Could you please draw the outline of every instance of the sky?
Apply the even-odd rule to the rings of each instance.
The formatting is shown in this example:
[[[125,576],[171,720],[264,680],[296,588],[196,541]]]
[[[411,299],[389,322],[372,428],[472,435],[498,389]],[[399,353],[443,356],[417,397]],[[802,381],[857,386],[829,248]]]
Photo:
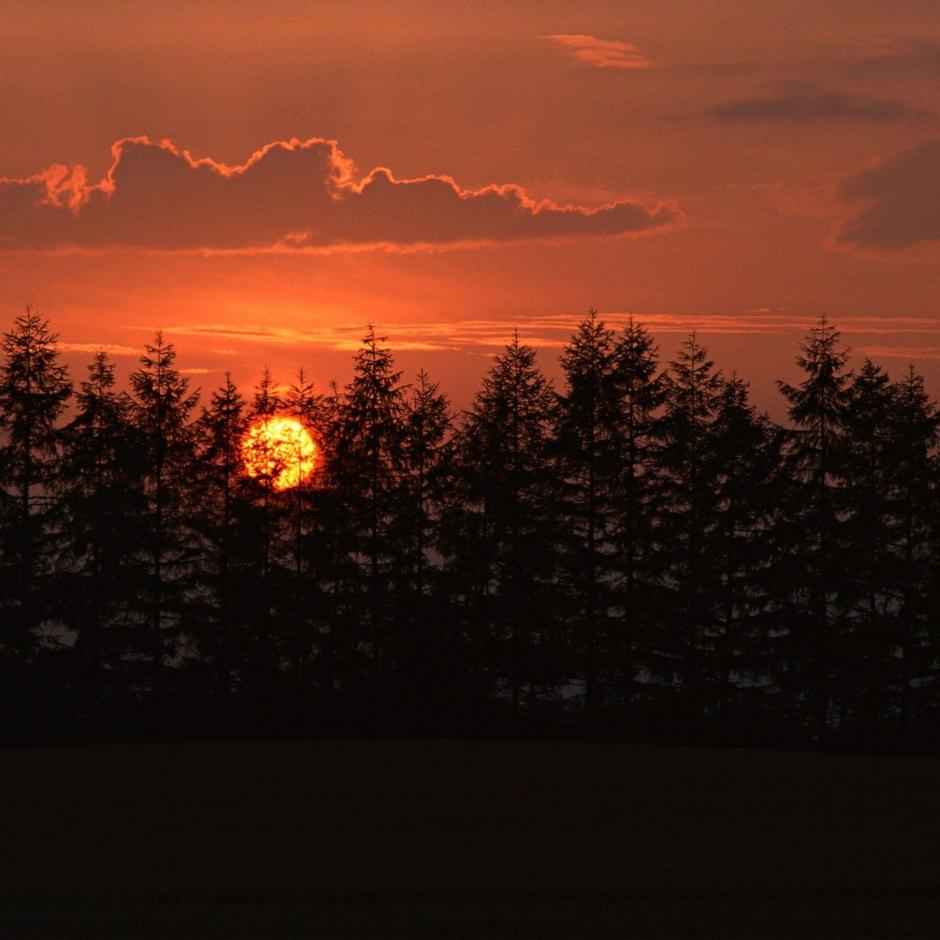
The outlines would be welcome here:
[[[659,0],[556,2],[262,2],[0,1],[0,128],[0,301],[8,324],[27,302],[53,323],[76,378],[97,347],[110,349],[125,376],[157,327],[178,347],[180,365],[206,393],[229,371],[247,389],[267,364],[283,384],[303,365],[320,387],[350,378],[350,357],[369,322],[390,341],[406,382],[424,366],[462,408],[513,329],[541,350],[542,366],[557,379],[557,350],[591,306],[618,328],[631,315],[652,328],[666,362],[693,328],[721,367],[750,379],[758,405],[780,414],[775,379],[794,380],[798,339],[822,312],[836,322],[856,361],[869,354],[897,375],[914,363],[940,397],[940,13],[937,1]]]

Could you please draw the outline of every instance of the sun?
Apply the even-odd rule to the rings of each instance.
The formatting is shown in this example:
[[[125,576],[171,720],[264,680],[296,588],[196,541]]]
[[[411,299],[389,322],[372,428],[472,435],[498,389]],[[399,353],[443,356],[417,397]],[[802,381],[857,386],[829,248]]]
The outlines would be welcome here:
[[[271,486],[274,490],[283,491],[297,486],[309,478],[315,467],[318,454],[317,446],[307,428],[299,420],[284,416],[273,416],[256,420],[246,433],[242,442],[242,457],[246,474]]]

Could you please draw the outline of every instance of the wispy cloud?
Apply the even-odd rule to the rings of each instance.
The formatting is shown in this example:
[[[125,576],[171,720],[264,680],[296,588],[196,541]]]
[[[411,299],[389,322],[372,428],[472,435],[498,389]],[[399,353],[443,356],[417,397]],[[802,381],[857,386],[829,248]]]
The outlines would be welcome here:
[[[113,357],[137,357],[142,353],[140,348],[125,345],[101,343],[85,343],[59,342],[57,345],[60,351],[67,353],[85,353],[93,355],[99,352],[103,352]]]
[[[878,122],[928,116],[929,113],[903,102],[867,95],[825,91],[802,83],[788,83],[771,94],[719,103],[710,108],[708,113],[717,120],[742,122],[772,120],[799,122],[832,119]]]
[[[556,34],[542,37],[557,44],[568,54],[576,60],[597,68],[626,70],[649,69],[652,64],[631,42],[616,40],[607,40],[585,34]]]
[[[914,149],[901,152],[848,180],[841,189],[841,198],[859,208],[858,212],[846,222],[836,236],[836,244],[857,248],[881,250],[900,250],[920,243],[940,240],[940,140],[933,140]]]
[[[395,351],[453,351],[489,353],[499,350],[510,340],[514,329],[518,330],[521,341],[542,349],[559,349],[567,343],[577,324],[577,318],[568,313],[543,316],[392,324],[378,329]],[[659,335],[688,334],[693,329],[705,335],[800,334],[812,326],[814,315],[762,308],[738,313],[683,314],[668,312],[631,313],[619,311],[605,313],[601,316],[612,329],[620,330],[632,319]],[[213,323],[209,324],[179,324],[165,328],[166,335],[225,338],[229,341],[297,348],[316,347],[349,352],[360,349],[365,324],[298,329]],[[886,318],[873,315],[852,315],[838,318],[837,325],[844,333],[873,336],[940,335],[940,319],[932,317],[900,317]]]
[[[913,346],[870,345],[856,347],[856,353],[874,358],[889,358],[902,359],[908,361],[940,361],[940,346],[925,346],[921,347]]]

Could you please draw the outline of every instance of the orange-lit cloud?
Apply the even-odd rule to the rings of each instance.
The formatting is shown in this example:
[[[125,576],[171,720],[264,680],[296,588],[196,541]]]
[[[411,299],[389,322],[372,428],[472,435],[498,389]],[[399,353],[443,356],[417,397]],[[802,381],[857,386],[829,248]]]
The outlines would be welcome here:
[[[382,329],[395,351],[434,351],[491,352],[502,348],[509,340],[514,329],[518,329],[520,340],[542,349],[559,349],[567,344],[577,323],[570,313],[539,316],[518,316],[511,320],[479,318],[417,323],[399,322]],[[739,313],[701,313],[693,315],[668,312],[644,312],[635,315],[619,311],[604,313],[601,317],[611,329],[620,330],[632,319],[660,335],[685,335],[694,330],[707,335],[767,335],[804,332],[814,323],[811,314],[755,310]],[[361,348],[364,324],[341,324],[302,328],[224,323],[180,323],[164,328],[167,336],[190,336],[293,349],[315,347],[351,352]],[[845,332],[867,335],[940,335],[940,323],[929,317],[898,317],[886,322],[884,318],[870,315],[841,316],[837,325]],[[860,351],[872,350],[873,355],[896,355],[885,351],[899,347],[871,346]],[[903,347],[900,355],[907,356],[916,347]]]
[[[588,35],[578,34],[555,34],[543,37],[558,44],[565,51],[576,60],[601,69],[610,68],[624,70],[646,69],[651,67],[651,62],[630,42],[615,40],[607,40]]]
[[[914,149],[897,154],[852,178],[842,187],[841,194],[844,199],[861,206],[859,213],[845,223],[836,238],[837,243],[851,247],[894,250],[906,248],[918,243],[940,239],[940,140],[934,140]]]
[[[102,181],[90,185],[85,168],[56,165],[28,179],[0,179],[0,250],[129,247],[170,250],[275,248],[286,251],[341,246],[415,246],[638,234],[672,226],[682,218],[677,207],[667,202],[651,205],[628,199],[593,207],[537,201],[516,184],[492,185],[474,190],[462,189],[451,177],[434,175],[401,180],[383,166],[361,176],[333,140],[317,138],[274,142],[254,153],[246,163],[233,167],[209,158],[198,159],[167,141],[156,143],[142,137],[121,139],[113,147],[113,163]]]
[[[940,361],[940,346],[895,346],[873,345],[871,346],[861,346],[856,349],[859,354],[876,359],[881,358],[893,358],[911,361]]]
[[[138,348],[122,344],[70,342],[59,341],[57,345],[60,351],[68,353],[82,353],[95,354],[99,352],[103,352],[112,357],[138,357],[142,351]]]

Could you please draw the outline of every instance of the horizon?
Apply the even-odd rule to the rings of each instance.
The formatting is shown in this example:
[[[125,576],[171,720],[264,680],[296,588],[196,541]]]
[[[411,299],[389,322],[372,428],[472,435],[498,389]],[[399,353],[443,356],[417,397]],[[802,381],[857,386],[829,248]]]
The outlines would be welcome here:
[[[125,388],[145,346],[159,330],[177,351],[177,366],[203,401],[229,375],[241,391],[252,389],[265,369],[270,369],[276,391],[285,392],[302,367],[319,393],[326,393],[334,381],[341,392],[352,377],[352,360],[370,324],[336,329],[331,337],[294,345],[284,336],[270,346],[277,353],[249,367],[244,361],[249,352],[227,357],[223,366],[208,368],[198,365],[200,352],[192,347],[204,335],[197,331],[179,331],[157,326],[148,334],[140,327],[141,341],[137,347],[92,342],[74,343],[61,336],[53,319],[28,304],[59,335],[57,345],[73,380],[80,381],[95,352],[104,350],[115,364],[119,387]],[[374,323],[376,334],[391,349],[403,386],[410,386],[420,370],[425,369],[450,400],[452,414],[458,416],[469,407],[493,359],[511,342],[513,330],[519,330],[519,341],[535,349],[539,366],[559,394],[565,386],[558,356],[584,317],[558,315],[512,325],[482,320],[471,321],[464,337],[449,345],[445,329],[453,324],[406,324],[393,331]],[[732,318],[719,316],[671,322],[662,315],[605,314],[598,310],[598,319],[618,334],[629,320],[647,329],[658,347],[660,371],[665,371],[687,338],[694,333],[726,379],[734,374],[748,384],[752,403],[777,423],[786,424],[785,403],[778,389],[778,382],[791,382],[801,373],[796,363],[799,347],[819,317],[800,328],[796,318],[781,317],[764,311],[755,312],[750,328]],[[869,357],[895,381],[911,366],[924,377],[926,390],[934,402],[940,394],[940,365],[930,368],[935,359],[911,355],[907,360],[877,342],[880,332],[845,328],[830,316],[829,321],[841,335],[841,346],[849,353],[848,371]],[[451,374],[452,387],[426,360],[456,350],[476,367]],[[786,367],[779,373],[753,375],[747,366],[757,355],[777,352]],[[873,328],[862,318],[847,318],[850,325]],[[741,340],[756,336],[763,346],[742,345]],[[874,339],[870,344],[852,343],[852,335]],[[774,345],[773,338],[785,337],[786,342]]]

